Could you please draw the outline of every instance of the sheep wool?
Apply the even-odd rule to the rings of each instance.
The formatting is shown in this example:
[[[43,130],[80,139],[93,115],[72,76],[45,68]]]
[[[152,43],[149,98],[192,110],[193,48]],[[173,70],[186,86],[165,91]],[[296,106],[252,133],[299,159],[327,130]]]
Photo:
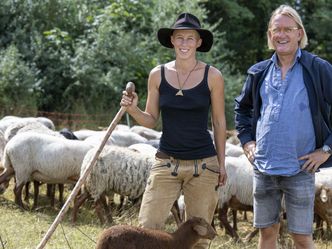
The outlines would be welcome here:
[[[246,157],[247,156],[243,155],[238,157],[225,157],[225,165],[228,177],[226,184],[220,188],[220,194],[219,205],[223,207],[223,204],[227,202],[234,196],[243,204],[248,205],[253,205],[253,167]]]
[[[115,193],[135,199],[139,197],[143,194],[149,174],[150,169],[155,161],[154,156],[134,151],[125,147],[111,146],[105,146],[85,182],[85,189],[96,202],[103,193],[111,194],[109,193]],[[88,151],[82,163],[81,174],[89,165],[96,152],[95,148]]]
[[[102,233],[98,240],[96,249],[130,249],[134,248],[155,249],[191,249],[197,243],[199,239],[208,239],[212,240],[217,234],[211,225],[203,219],[198,217],[192,217],[184,223],[173,233],[168,233],[160,230],[156,230],[125,225],[119,225],[111,227],[102,232]]]
[[[13,168],[15,171],[16,187],[33,179],[48,183],[71,183],[70,177],[79,176],[81,164],[86,153],[92,147],[82,141],[73,140],[69,140],[49,135],[32,132],[25,132],[16,135],[6,144],[3,160],[3,164],[4,168]]]

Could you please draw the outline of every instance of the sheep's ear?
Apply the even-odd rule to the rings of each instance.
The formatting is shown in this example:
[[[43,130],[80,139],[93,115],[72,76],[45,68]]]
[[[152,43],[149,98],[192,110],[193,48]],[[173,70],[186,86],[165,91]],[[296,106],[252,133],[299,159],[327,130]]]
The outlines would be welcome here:
[[[323,185],[321,184],[316,184],[316,185],[315,189],[316,187],[315,194],[318,195],[319,195],[322,189]]]
[[[207,232],[207,228],[205,226],[199,225],[195,225],[193,228],[193,230],[197,232],[198,234],[198,235],[202,236],[206,236]]]

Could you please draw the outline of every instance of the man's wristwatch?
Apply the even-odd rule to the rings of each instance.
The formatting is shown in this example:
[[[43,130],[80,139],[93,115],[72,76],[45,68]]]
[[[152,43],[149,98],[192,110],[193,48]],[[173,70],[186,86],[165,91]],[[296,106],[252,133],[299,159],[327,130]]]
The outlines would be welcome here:
[[[332,154],[332,150],[330,146],[328,145],[323,145],[322,150],[323,152],[331,155]]]

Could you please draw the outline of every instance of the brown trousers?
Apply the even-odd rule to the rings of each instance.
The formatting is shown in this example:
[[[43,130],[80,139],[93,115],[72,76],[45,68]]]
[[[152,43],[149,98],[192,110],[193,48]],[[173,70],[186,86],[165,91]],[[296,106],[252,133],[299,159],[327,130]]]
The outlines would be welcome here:
[[[186,210],[186,219],[195,216],[203,218],[211,224],[218,200],[218,192],[216,188],[218,183],[219,171],[219,164],[216,156],[207,158],[198,160],[180,160],[172,158],[167,159],[163,159],[156,157],[156,163],[151,169],[146,188],[144,193],[139,215],[139,222],[141,226],[154,229],[163,229],[164,225],[174,201],[183,193]],[[201,240],[193,247],[196,249],[203,249],[208,248],[209,240]]]

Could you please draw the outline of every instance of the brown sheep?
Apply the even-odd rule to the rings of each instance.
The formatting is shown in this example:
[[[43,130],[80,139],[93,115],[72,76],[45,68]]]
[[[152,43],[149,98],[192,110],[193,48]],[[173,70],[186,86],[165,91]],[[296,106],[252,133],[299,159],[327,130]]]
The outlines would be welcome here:
[[[332,218],[332,193],[331,188],[328,187],[324,185],[322,185],[316,189],[315,201],[314,210],[316,218],[316,229],[318,233],[319,237],[323,235],[323,221],[325,221],[327,225],[327,231],[331,232]]]
[[[194,217],[185,222],[173,233],[168,233],[163,231],[144,228],[130,226],[128,225],[117,225],[104,230],[98,240],[96,249],[132,249],[136,248],[153,249],[176,249],[174,248],[188,249],[192,248],[200,239],[208,239],[212,240],[216,235],[216,232],[209,223],[202,218]]]
[[[332,219],[332,168],[323,168],[315,174],[315,189],[316,187],[315,200],[314,209],[315,215],[316,227],[315,236],[319,237],[325,235],[325,231],[328,235],[331,233]],[[323,228],[323,222],[326,222],[326,231]]]
[[[218,216],[220,223],[220,228],[224,227],[225,228],[225,232],[237,241],[240,241],[239,235],[237,233],[237,211],[253,211],[253,206],[249,205],[242,204],[235,196],[232,196],[230,200],[226,203],[223,204],[223,206],[218,208]],[[233,228],[228,221],[227,213],[229,208],[232,210],[233,220]],[[248,238],[247,238],[249,242],[255,234],[250,234]]]

